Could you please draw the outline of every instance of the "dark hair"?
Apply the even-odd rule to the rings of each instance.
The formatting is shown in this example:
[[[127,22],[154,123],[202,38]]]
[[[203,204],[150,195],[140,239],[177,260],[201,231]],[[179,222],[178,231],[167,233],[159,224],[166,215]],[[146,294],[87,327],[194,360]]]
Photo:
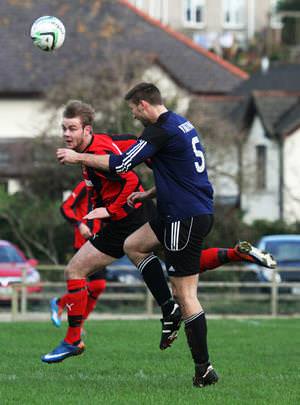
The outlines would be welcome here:
[[[94,120],[95,116],[95,112],[92,106],[88,104],[78,100],[70,100],[66,105],[64,110],[63,113],[63,117],[66,118],[71,118],[80,117],[82,124],[83,127],[87,125],[93,125]]]
[[[154,84],[150,83],[143,82],[141,83],[140,83],[134,87],[126,94],[125,99],[127,101],[131,101],[135,104],[138,105],[141,100],[144,100],[148,102],[152,105],[159,105],[163,104],[161,94],[159,90]]]

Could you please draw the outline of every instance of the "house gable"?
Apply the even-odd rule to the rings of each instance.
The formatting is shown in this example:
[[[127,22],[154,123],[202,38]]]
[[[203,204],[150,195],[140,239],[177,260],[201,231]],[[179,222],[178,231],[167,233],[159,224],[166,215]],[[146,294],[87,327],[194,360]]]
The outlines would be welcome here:
[[[266,136],[266,129],[258,113],[253,119],[244,148],[243,170],[245,174],[244,179],[244,191],[242,195],[242,208],[245,213],[245,221],[250,223],[256,219],[262,219],[272,221],[278,219],[279,213],[279,205],[278,201],[279,189],[279,182],[278,178],[279,168],[279,159],[278,146],[277,141]],[[265,162],[259,162],[259,150],[263,150]],[[265,184],[262,188],[260,184],[261,176],[265,176]]]

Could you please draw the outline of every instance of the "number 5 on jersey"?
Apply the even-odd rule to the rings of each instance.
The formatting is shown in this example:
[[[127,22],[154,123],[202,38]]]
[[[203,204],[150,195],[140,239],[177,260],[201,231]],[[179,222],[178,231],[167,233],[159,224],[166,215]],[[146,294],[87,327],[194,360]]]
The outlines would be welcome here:
[[[192,138],[192,143],[193,151],[195,155],[198,159],[194,162],[196,170],[198,173],[202,173],[205,169],[205,161],[204,154],[201,149],[197,149],[197,144],[200,144],[199,140],[197,136],[196,136]]]

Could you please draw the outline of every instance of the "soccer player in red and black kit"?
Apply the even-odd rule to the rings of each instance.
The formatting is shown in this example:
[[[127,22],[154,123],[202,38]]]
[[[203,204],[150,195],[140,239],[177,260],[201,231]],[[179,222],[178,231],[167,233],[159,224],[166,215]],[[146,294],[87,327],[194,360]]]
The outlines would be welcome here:
[[[154,216],[155,210],[154,204],[150,201],[143,203],[138,202],[134,207],[128,205],[127,199],[134,192],[144,190],[136,173],[132,171],[122,174],[111,174],[106,171],[98,170],[82,165],[82,171],[87,189],[92,193],[93,205],[97,207],[98,217],[102,222],[101,230],[82,246],[68,264],[65,271],[68,293],[65,300],[68,316],[69,325],[65,339],[51,352],[43,356],[42,361],[49,363],[59,362],[68,357],[81,354],[84,350],[84,344],[81,339],[81,333],[88,297],[86,277],[102,267],[103,268],[124,255],[123,245],[126,238]],[[62,126],[64,141],[68,149],[81,153],[92,155],[120,154],[136,141],[136,137],[128,136],[119,136],[111,137],[105,134],[93,134],[92,127],[94,116],[94,111],[90,105],[74,100],[68,103],[64,110]],[[150,269],[142,274],[145,282],[160,306],[164,318],[179,309],[172,296],[162,270],[160,266],[158,273]],[[163,336],[163,348],[168,347],[168,336]]]
[[[80,181],[76,186],[62,204],[60,208],[63,216],[74,228],[74,237],[73,244],[74,252],[77,252],[84,243],[92,236],[100,231],[101,223],[100,219],[89,220],[84,218],[93,208],[91,193],[87,188],[84,181]],[[105,272],[105,268],[95,272],[87,277],[87,289],[88,293],[87,304],[84,316],[85,321],[95,307],[99,297],[104,291],[106,287]],[[51,316],[51,320],[56,327],[61,327],[61,315],[65,307],[68,296],[66,293],[65,295],[59,298],[56,297],[50,300]]]
[[[75,186],[70,195],[65,199],[61,205],[60,210],[64,218],[73,226],[74,230],[73,248],[75,253],[79,250],[82,245],[94,234],[99,232],[101,226],[101,222],[99,219],[91,220],[84,219],[84,216],[93,209],[93,205],[92,201],[91,194],[87,188],[84,179]]]

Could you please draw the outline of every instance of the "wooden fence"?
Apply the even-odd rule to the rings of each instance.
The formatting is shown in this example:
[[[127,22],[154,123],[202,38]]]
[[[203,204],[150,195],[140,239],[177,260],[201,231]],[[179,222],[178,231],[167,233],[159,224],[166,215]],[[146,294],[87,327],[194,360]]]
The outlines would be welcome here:
[[[296,271],[300,272],[300,269],[285,268],[272,271],[272,280],[269,282],[219,281],[199,281],[199,292],[202,299],[208,299],[230,300],[236,302],[241,302],[247,300],[258,302],[264,300],[269,300],[269,308],[268,315],[275,317],[279,315],[279,300],[292,301],[296,301],[300,302],[300,282],[285,282],[277,283],[275,274],[279,271]],[[41,292],[28,293],[27,287],[34,285],[25,283],[25,269],[23,272],[23,282],[9,285],[12,289],[10,313],[12,320],[28,319],[28,302],[32,300],[39,301],[48,300],[54,296],[54,289],[65,287],[65,282],[60,281],[56,282],[45,281],[38,284],[41,288]],[[116,282],[108,282],[107,289],[101,297],[101,301],[126,302],[138,303],[144,307],[143,314],[150,317],[154,312],[154,301],[150,292],[142,282],[127,284]],[[239,271],[240,272],[249,272],[249,268],[237,267],[223,267],[222,269],[214,271],[214,273]],[[64,266],[45,265],[37,267],[41,273],[45,271],[63,271]],[[299,293],[278,293],[284,288],[287,288]],[[247,289],[247,293],[242,293],[243,289]],[[214,292],[207,292],[210,288]],[[299,313],[293,313],[293,315],[299,315]],[[230,292],[223,292],[228,289]]]

